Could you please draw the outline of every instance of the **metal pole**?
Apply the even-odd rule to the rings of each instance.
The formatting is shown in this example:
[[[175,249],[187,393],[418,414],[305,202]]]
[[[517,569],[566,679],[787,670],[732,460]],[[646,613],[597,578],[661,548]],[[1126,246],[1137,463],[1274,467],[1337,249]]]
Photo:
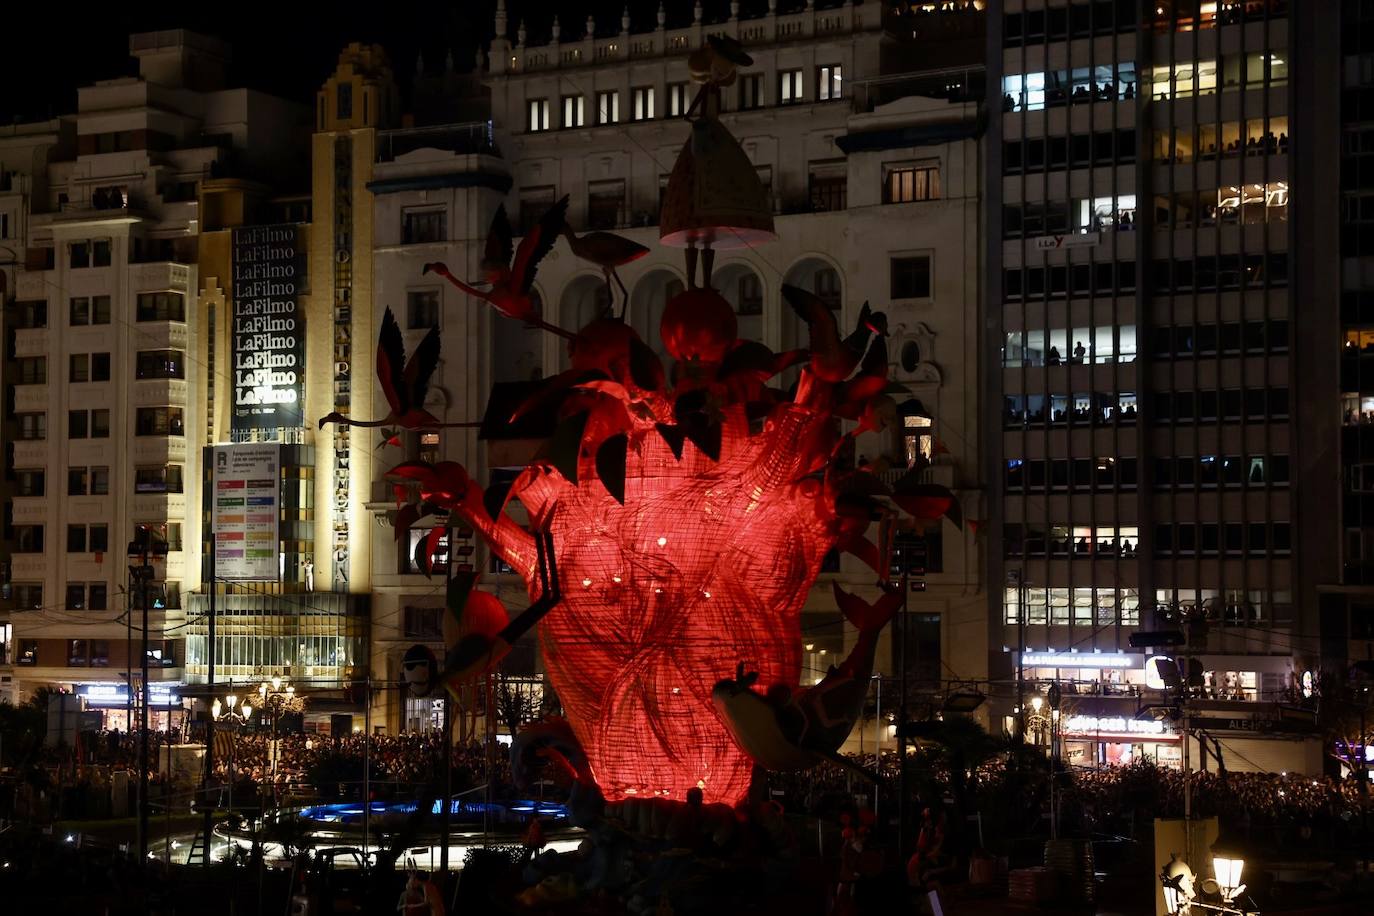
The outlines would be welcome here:
[[[1024,743],[1025,704],[1024,693],[1024,656],[1026,649],[1027,584],[1018,570],[1017,579],[1018,623],[1017,697],[1016,740],[1018,745]]]
[[[874,800],[874,814],[876,819],[879,812],[879,805],[881,782],[881,722],[881,702],[882,678],[878,675],[877,682],[877,693],[875,715],[875,777]]]
[[[365,684],[366,690],[364,716],[365,720],[364,731],[364,740],[363,807],[362,822],[363,828],[363,850],[364,866],[366,868],[370,833],[370,745],[372,732],[370,711],[371,705],[371,679],[369,671]]]
[[[151,546],[151,531],[141,553],[141,563],[139,576],[143,631],[142,635],[140,737],[140,774],[139,841],[140,863],[145,864],[148,851],[148,823],[149,747],[148,737],[149,673],[148,650],[149,618],[149,605],[148,584],[152,569],[148,552]]]
[[[1360,775],[1359,779],[1361,796],[1361,815],[1363,844],[1364,874],[1369,874],[1371,840],[1368,821],[1369,801],[1369,771],[1370,763],[1367,750],[1368,740],[1366,718],[1369,703],[1366,697],[1366,702],[1360,706],[1360,739],[1361,745],[1359,761]]]
[[[440,871],[447,882],[449,863],[449,852],[451,795],[452,721],[451,713],[452,693],[445,688],[444,699],[444,712],[442,745],[444,778],[444,788],[441,805],[441,834]]]
[[[211,802],[211,787],[214,777],[214,733],[215,725],[212,708],[215,679],[216,561],[216,538],[212,528],[209,537],[209,597],[207,651],[206,735],[205,764],[202,802],[204,806],[203,825],[204,843],[203,864],[207,869],[212,863],[210,852],[213,826],[213,806]],[[213,499],[215,476],[212,468],[211,475],[211,490]]]
[[[131,736],[134,722],[134,693],[133,668],[132,616],[134,611],[133,604],[133,596],[131,592],[126,597],[126,708],[125,736]]]
[[[164,862],[170,866],[171,832],[171,814],[170,807],[172,784],[173,762],[173,752],[171,730],[171,706],[169,701],[167,709],[167,772],[164,784],[164,801],[166,834],[164,838]]]
[[[897,630],[899,641],[898,665],[899,669],[899,710],[898,721],[904,726],[909,720],[908,708],[907,653],[906,629],[909,623],[907,619],[910,589],[908,573],[904,570],[900,583],[903,595]],[[906,757],[907,743],[905,727],[898,727],[898,849],[904,862],[909,843],[907,834],[908,812],[909,808]]]
[[[1050,801],[1051,839],[1057,839],[1058,815],[1056,792],[1057,775],[1059,761],[1057,743],[1058,709],[1050,709],[1050,718]]]
[[[271,776],[273,808],[278,808],[277,771],[278,750],[277,739],[277,727],[280,701],[274,693],[271,698],[271,707],[272,711],[271,722],[271,753],[272,757]]]

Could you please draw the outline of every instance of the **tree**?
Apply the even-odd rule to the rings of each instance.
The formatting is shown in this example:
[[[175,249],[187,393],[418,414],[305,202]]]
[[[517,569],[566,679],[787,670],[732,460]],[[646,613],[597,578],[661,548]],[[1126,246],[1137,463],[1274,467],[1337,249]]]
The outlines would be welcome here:
[[[506,726],[512,736],[518,732],[521,726],[534,719],[538,711],[538,705],[534,702],[533,685],[527,679],[501,673],[496,675],[494,689],[496,712],[499,721]]]
[[[1346,765],[1355,773],[1364,773],[1367,763],[1358,759],[1366,746],[1374,742],[1374,672],[1367,671],[1363,666],[1372,664],[1360,662],[1347,670],[1329,669],[1320,673],[1316,679],[1315,692],[1317,699],[1317,725],[1325,745],[1331,748],[1334,757]]]

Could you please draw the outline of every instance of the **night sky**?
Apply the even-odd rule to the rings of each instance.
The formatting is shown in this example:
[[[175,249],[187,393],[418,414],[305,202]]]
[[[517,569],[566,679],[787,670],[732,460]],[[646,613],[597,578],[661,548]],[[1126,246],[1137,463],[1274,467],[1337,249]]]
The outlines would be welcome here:
[[[136,73],[136,62],[127,54],[128,33],[184,27],[221,37],[232,45],[231,86],[248,86],[306,102],[333,69],[339,50],[351,40],[384,44],[406,89],[418,51],[424,54],[427,72],[439,72],[446,52],[452,48],[458,69],[470,69],[476,44],[489,40],[495,0],[386,0],[364,6],[235,0],[222,3],[191,4],[178,2],[47,4],[59,21],[46,25],[35,18],[26,30],[11,33],[0,56],[0,123],[38,119],[76,111],[76,88],[98,80]],[[625,0],[507,0],[511,32],[522,15],[526,18],[531,43],[547,37],[555,10],[561,18],[564,37],[580,37],[589,11],[597,17],[599,32],[616,33]],[[630,0],[634,31],[654,27],[658,0]],[[666,0],[669,27],[691,22],[692,0]],[[728,0],[704,0],[704,17],[709,23],[728,16]],[[744,0],[743,11],[766,9],[766,0]],[[802,5],[799,0],[781,0],[779,9]]]

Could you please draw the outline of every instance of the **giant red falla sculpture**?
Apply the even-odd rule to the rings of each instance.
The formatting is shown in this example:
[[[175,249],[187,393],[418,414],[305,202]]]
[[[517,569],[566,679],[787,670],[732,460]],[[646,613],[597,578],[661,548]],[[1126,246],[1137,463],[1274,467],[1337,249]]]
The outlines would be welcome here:
[[[776,355],[757,342],[738,340],[734,311],[710,285],[710,254],[702,280],[668,303],[658,333],[675,363],[669,372],[630,326],[607,316],[570,335],[570,370],[548,382],[530,407],[556,405],[560,421],[543,453],[520,474],[506,498],[524,505],[529,526],[519,524],[455,463],[399,465],[392,473],[403,501],[398,526],[438,509],[472,527],[528,584],[534,608],[511,622],[484,597],[448,662],[451,687],[491,670],[521,631],[537,621],[545,669],[605,798],[665,795],[680,799],[689,788],[700,787],[707,802],[734,802],[747,792],[753,765],[712,703],[712,688],[746,664],[761,686],[799,684],[801,657],[800,611],[827,552],[836,547],[855,553],[877,570],[886,565],[865,533],[893,494],[870,473],[853,467],[841,418],[871,429],[887,396],[885,324],[865,306],[856,332],[842,339],[832,310],[805,291],[785,287],[785,297],[809,325],[810,349]],[[498,213],[484,266],[503,297],[502,314],[522,315],[538,262],[565,228],[557,208],[512,251],[504,213]],[[772,227],[766,210],[740,219],[738,190],[731,192],[732,220],[717,233],[709,231],[709,202],[690,189],[669,189],[682,211],[663,213],[664,239],[687,249],[690,277],[701,249],[746,238],[751,244]],[[707,120],[705,146],[689,138],[682,155],[697,161],[673,174],[709,171],[724,134],[710,94],[733,73],[734,58],[694,55],[693,74],[704,84],[693,132]],[[911,478],[897,502],[935,519],[952,503]],[[428,372],[401,370],[394,334],[390,354],[378,359],[397,386]],[[780,372],[800,364],[799,382],[787,393],[769,384]],[[438,529],[421,547],[423,563],[438,545]],[[730,187],[758,179],[751,166]],[[452,277],[438,263],[425,268]]]

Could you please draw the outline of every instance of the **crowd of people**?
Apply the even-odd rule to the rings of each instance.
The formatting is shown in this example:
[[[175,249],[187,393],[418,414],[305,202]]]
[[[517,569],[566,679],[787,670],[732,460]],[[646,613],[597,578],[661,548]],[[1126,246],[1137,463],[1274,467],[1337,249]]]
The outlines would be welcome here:
[[[232,755],[218,754],[214,768],[221,786],[228,786],[231,770],[236,788],[275,796],[279,800],[358,795],[365,756],[370,759],[374,796],[407,796],[442,772],[441,736],[434,733],[387,736],[295,734],[280,737],[274,775],[269,736],[256,734],[235,735]],[[1356,779],[1212,770],[1191,774],[1191,807],[1194,815],[1214,815],[1243,830],[1283,830],[1300,836],[1305,828],[1332,835],[1343,825],[1355,825],[1374,805],[1374,799]],[[1093,769],[1073,768],[1058,778],[1060,813],[1094,830],[1127,833],[1157,817],[1183,815],[1185,778],[1180,771],[1147,763]],[[79,760],[44,759],[29,804],[36,815],[40,797],[51,816],[96,816],[129,807],[104,803],[119,770],[134,771],[140,750],[136,734],[103,733],[84,743]],[[768,791],[790,811],[822,816],[858,799],[894,798],[899,777],[896,754],[886,753],[880,761],[871,754],[850,756],[850,767],[827,764],[804,772],[768,775]],[[513,796],[507,748],[497,745],[490,755],[482,744],[468,743],[452,748],[454,791],[486,783],[489,766],[499,795]],[[1009,779],[1028,779],[1026,773],[1013,773],[999,757],[968,773],[966,781],[981,805],[996,804]],[[922,775],[908,787],[920,785],[926,794],[948,795],[949,774],[937,758],[918,753],[911,762]],[[165,767],[159,765],[149,778],[156,796],[168,780]],[[159,733],[149,746],[165,748],[168,736]],[[858,770],[879,774],[877,784],[856,775]],[[1047,806],[1048,792],[1040,792],[1042,806]]]

